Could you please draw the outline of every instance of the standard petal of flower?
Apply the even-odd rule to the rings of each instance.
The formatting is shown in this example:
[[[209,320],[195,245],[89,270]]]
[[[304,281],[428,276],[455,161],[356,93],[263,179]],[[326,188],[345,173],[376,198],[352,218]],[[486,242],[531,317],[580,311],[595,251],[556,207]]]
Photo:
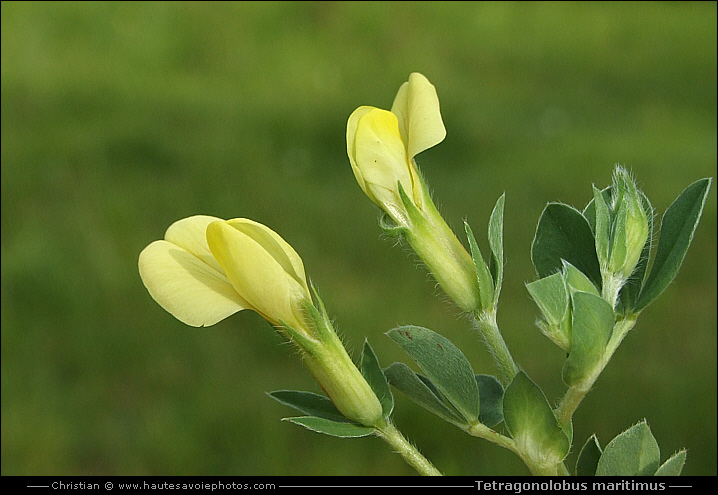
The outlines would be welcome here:
[[[221,267],[210,251],[206,238],[206,228],[211,223],[222,219],[216,217],[203,215],[197,215],[176,221],[167,229],[164,239],[186,250],[219,272],[224,273]]]
[[[185,324],[196,327],[212,325],[243,309],[253,309],[234,289],[225,275],[190,252],[168,241],[160,240],[152,243],[140,253],[138,265],[141,278],[153,299],[163,308]]]
[[[278,326],[283,320],[299,331],[305,326],[300,323],[299,308],[301,301],[309,296],[305,287],[292,275],[287,273],[284,266],[267,251],[264,246],[246,234],[224,221],[218,221],[210,224],[207,229],[207,240],[212,253],[223,268],[235,290],[253,306],[255,310],[272,323]]]
[[[401,135],[404,140],[409,158],[413,158],[421,152],[443,141],[446,135],[446,131],[441,117],[438,96],[435,88],[426,77],[419,73],[412,73],[408,81],[401,86],[393,103],[391,111],[397,115]]]
[[[394,208],[404,209],[399,197],[397,187],[397,182],[401,182],[403,189],[411,196],[414,189],[414,185],[411,174],[404,144],[400,136],[396,117],[393,113],[379,109],[372,109],[359,120],[356,133],[355,151],[356,161],[364,179],[369,197],[381,206],[390,206]]]

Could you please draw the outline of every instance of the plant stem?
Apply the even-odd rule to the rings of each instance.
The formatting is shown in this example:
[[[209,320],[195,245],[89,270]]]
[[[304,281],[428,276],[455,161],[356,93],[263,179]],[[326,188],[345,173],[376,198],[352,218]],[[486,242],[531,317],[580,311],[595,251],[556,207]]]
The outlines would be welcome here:
[[[377,435],[385,441],[401,455],[403,459],[419,473],[424,476],[442,476],[442,473],[411,444],[391,422],[387,420],[384,424],[376,427]]]
[[[556,411],[557,418],[563,426],[568,425],[574,413],[585,396],[589,391],[607,364],[625,336],[634,327],[638,315],[630,315],[614,324],[611,336],[605,350],[602,358],[594,370],[584,382],[576,386],[571,387],[567,390]]]
[[[480,423],[477,422],[465,428],[465,430],[469,435],[487,440],[500,446],[510,450],[520,456],[521,456],[521,452],[519,450],[515,440],[505,436]]]
[[[493,356],[496,363],[503,377],[504,384],[510,383],[514,376],[518,373],[518,369],[503,338],[496,322],[496,314],[495,309],[481,312],[478,311],[472,314],[475,320],[476,327],[480,330],[486,345]]]
[[[522,450],[515,440],[505,436],[480,423],[475,423],[464,429],[469,434],[476,437],[482,438],[507,449],[513,452],[520,457],[533,475],[542,476],[555,476],[560,475],[564,476],[569,474],[565,466],[562,462],[558,464],[550,466],[543,466],[536,463],[527,455]]]

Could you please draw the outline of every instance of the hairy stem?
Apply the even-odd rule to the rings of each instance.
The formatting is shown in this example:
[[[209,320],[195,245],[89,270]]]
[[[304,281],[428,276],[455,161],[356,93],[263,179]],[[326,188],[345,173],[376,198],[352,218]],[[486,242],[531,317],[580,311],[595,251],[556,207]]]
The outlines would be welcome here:
[[[496,312],[492,310],[490,311],[472,313],[477,327],[480,330],[485,342],[495,361],[502,375],[504,384],[510,383],[514,376],[518,373],[518,369],[503,338],[496,322]]]
[[[601,360],[586,380],[580,384],[569,388],[562,399],[556,411],[557,418],[563,426],[568,425],[574,413],[587,393],[588,393],[597,379],[628,332],[632,329],[636,322],[637,315],[631,315],[615,323],[612,333]]]
[[[559,475],[564,476],[569,474],[567,469],[562,462],[558,464],[549,466],[542,466],[533,461],[530,456],[523,452],[519,444],[513,439],[505,436],[480,423],[475,423],[464,429],[467,433],[478,438],[482,438],[507,449],[513,452],[520,457],[533,475],[542,476],[555,476]]]
[[[442,473],[411,444],[391,422],[387,421],[384,424],[376,427],[377,435],[385,441],[412,467],[420,474],[424,476],[442,476]]]
[[[475,423],[465,428],[465,430],[469,435],[487,440],[500,446],[510,450],[520,456],[522,456],[514,439],[505,436],[480,423]]]

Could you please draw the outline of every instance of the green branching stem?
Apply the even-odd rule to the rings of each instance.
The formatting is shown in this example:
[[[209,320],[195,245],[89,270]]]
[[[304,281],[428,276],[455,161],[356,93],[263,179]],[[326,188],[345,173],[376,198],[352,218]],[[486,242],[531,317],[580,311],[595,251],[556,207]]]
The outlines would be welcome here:
[[[557,418],[564,427],[569,424],[574,413],[585,396],[590,390],[600,374],[608,363],[623,339],[636,323],[637,314],[632,314],[614,324],[611,336],[605,350],[604,355],[591,374],[580,384],[569,388],[562,399],[556,411]]]
[[[385,441],[412,467],[420,474],[424,476],[442,476],[442,473],[412,445],[390,421],[386,420],[383,424],[376,426],[376,434]]]
[[[521,457],[521,453],[515,440],[509,437],[505,436],[478,422],[477,422],[465,428],[465,430],[469,435],[487,440],[513,452]]]
[[[476,325],[483,337],[486,345],[493,356],[502,376],[502,380],[506,386],[510,382],[518,372],[518,368],[514,361],[508,348],[503,338],[496,322],[496,313],[494,309],[482,312],[478,311],[472,314]]]
[[[475,437],[484,439],[509,450],[513,452],[522,459],[533,475],[540,476],[565,476],[570,474],[563,463],[549,466],[543,466],[536,463],[523,451],[515,440],[509,437],[505,436],[486,426],[477,422],[463,429],[469,434]]]

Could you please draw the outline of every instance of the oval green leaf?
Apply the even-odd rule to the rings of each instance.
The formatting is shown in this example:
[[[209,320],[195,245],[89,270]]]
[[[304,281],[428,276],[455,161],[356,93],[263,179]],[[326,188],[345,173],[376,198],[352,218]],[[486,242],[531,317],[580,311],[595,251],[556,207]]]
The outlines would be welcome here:
[[[525,285],[532,298],[538,306],[547,322],[551,325],[558,326],[565,318],[569,309],[569,296],[565,281],[561,273],[558,272]]]
[[[549,203],[545,208],[539,220],[531,251],[532,261],[539,277],[545,277],[561,270],[563,265],[562,260],[566,260],[587,275],[597,287],[601,285],[601,275],[597,257],[593,233],[588,222],[581,212],[568,205],[560,203]]]
[[[390,384],[421,406],[445,420],[458,426],[462,427],[467,425],[466,420],[457,412],[445,403],[438,390],[429,380],[416,374],[405,363],[394,363],[386,368],[384,372]]]
[[[647,280],[641,290],[635,305],[635,312],[640,311],[657,298],[675,278],[685,257],[694,235],[695,231],[700,220],[712,179],[706,178],[697,181],[687,187],[669,207],[662,218],[659,241],[656,253],[656,257]]]
[[[370,435],[376,432],[374,428],[361,425],[355,423],[337,422],[322,417],[306,416],[298,417],[284,418],[283,420],[299,425],[316,432],[325,434],[336,437],[345,438],[356,438]]]
[[[569,451],[570,443],[568,438],[560,426],[547,399],[542,391],[523,371],[519,371],[505,391],[503,403],[504,421],[508,431],[516,441],[521,451],[537,465],[547,467],[556,465],[564,459]]]
[[[477,422],[479,413],[479,392],[472,367],[464,355],[454,344],[444,337],[433,331],[422,327],[409,325],[398,327],[389,331],[387,335],[399,345],[416,363],[436,386],[456,410],[470,423]]]
[[[596,476],[651,476],[658,470],[660,458],[660,449],[646,422],[642,421],[620,434],[608,443],[599,460],[596,472]]]
[[[682,470],[685,463],[687,452],[686,454],[686,450],[681,450],[672,456],[665,462],[659,467],[654,476],[679,476]]]
[[[384,417],[388,417],[392,413],[394,402],[390,387],[373,350],[367,341],[365,341],[361,357],[360,366],[361,373],[367,381],[377,397],[379,399]]]
[[[602,358],[611,335],[614,323],[614,313],[609,303],[602,298],[593,294],[585,292],[575,292],[572,297],[573,306],[572,339],[571,351],[562,369],[562,380],[569,386],[577,386],[590,376]]]
[[[480,401],[479,421],[486,426],[490,428],[502,422],[503,420],[503,401],[504,391],[503,387],[497,378],[491,375],[477,374],[475,377],[478,385]]]

